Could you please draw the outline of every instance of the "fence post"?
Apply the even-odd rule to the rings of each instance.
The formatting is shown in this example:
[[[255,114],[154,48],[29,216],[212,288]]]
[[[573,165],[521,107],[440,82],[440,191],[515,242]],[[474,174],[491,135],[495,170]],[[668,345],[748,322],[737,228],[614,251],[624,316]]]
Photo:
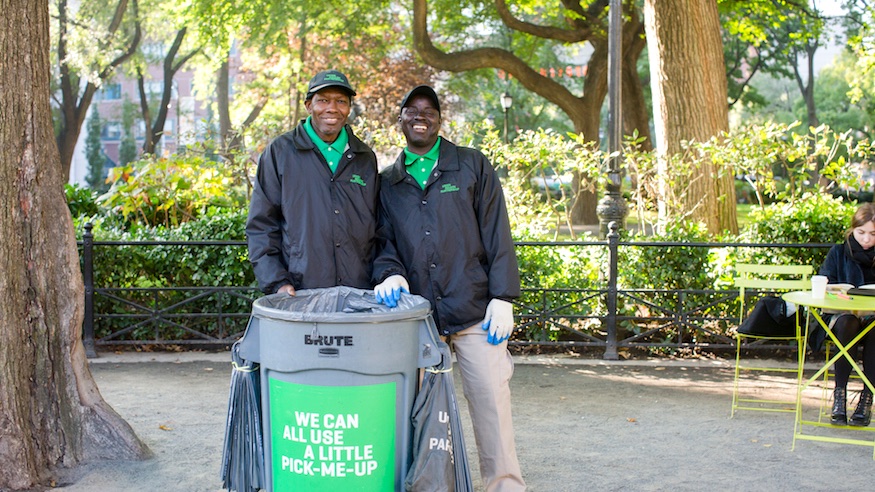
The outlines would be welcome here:
[[[608,224],[609,232],[607,235],[609,254],[609,267],[607,301],[606,331],[607,331],[605,352],[603,358],[606,360],[618,360],[616,323],[617,319],[617,289],[618,261],[619,225],[616,221],[612,221]]]
[[[84,305],[83,343],[87,358],[93,358],[98,357],[95,347],[94,336],[94,294],[93,271],[93,237],[92,230],[93,226],[90,222],[85,224],[85,230],[83,234],[83,279],[85,292]]]

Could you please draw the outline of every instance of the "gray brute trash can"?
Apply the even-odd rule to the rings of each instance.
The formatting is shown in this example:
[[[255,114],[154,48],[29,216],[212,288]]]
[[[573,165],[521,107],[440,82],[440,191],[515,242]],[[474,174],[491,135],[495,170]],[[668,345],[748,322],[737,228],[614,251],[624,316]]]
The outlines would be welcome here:
[[[429,301],[419,296],[403,294],[396,308],[390,308],[376,302],[373,292],[346,287],[300,290],[295,297],[277,293],[257,299],[254,303],[249,326],[240,346],[241,358],[260,363],[261,405],[264,432],[265,482],[270,491],[401,491],[412,459],[411,411],[418,387],[418,368],[437,365],[441,359]]]

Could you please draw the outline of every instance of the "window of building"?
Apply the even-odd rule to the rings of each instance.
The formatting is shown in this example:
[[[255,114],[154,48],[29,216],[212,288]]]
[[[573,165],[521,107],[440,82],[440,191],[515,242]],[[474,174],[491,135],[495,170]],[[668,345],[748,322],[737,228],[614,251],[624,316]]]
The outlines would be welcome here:
[[[97,91],[96,96],[97,100],[102,100],[106,101],[111,100],[121,100],[121,85],[117,83],[113,83],[111,84],[105,84]]]
[[[149,81],[144,83],[144,87],[148,97],[156,97],[162,95],[163,91],[163,81]]]
[[[163,94],[164,89],[164,85],[163,81],[148,81],[144,83],[144,88],[147,94],[147,97],[156,99],[160,98]],[[171,99],[178,97],[178,90],[176,81],[174,80],[171,87]]]
[[[150,56],[154,58],[163,58],[165,55],[165,48],[164,43],[143,43],[141,47],[143,53]]]
[[[121,135],[121,130],[122,128],[120,122],[109,122],[104,125],[101,137],[107,140],[116,140],[120,139]]]

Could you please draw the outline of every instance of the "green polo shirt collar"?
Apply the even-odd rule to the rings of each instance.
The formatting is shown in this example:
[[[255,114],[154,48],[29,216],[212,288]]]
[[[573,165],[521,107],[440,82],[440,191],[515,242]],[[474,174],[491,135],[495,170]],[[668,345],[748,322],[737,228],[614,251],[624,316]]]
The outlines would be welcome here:
[[[404,150],[405,158],[405,164],[407,171],[424,190],[430,174],[436,165],[439,155],[441,138],[439,137],[431,149],[425,155],[419,155],[410,151],[406,146]]]
[[[342,128],[336,140],[331,143],[327,143],[320,139],[311,123],[311,117],[308,117],[304,123],[305,130],[310,137],[314,144],[326,160],[332,173],[336,172],[337,167],[342,156],[348,145],[348,137],[346,127]]]

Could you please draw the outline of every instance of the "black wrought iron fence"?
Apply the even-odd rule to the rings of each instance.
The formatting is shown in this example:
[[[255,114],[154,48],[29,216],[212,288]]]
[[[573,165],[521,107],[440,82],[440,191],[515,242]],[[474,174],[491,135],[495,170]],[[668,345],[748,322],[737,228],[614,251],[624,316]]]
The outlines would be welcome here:
[[[515,302],[516,332],[510,344],[519,347],[559,347],[571,350],[587,348],[601,351],[605,359],[616,359],[620,350],[637,348],[675,350],[713,350],[734,348],[736,342],[730,332],[739,322],[738,290],[729,285],[724,289],[670,288],[639,288],[618,283],[618,264],[621,251],[639,248],[775,248],[828,248],[832,244],[787,244],[653,242],[623,242],[614,228],[605,241],[573,242],[518,242],[517,248],[594,248],[605,256],[596,280],[581,281],[579,286],[557,288],[523,284],[523,295]],[[202,241],[198,242],[150,241],[131,242],[94,240],[89,226],[81,243],[85,298],[84,345],[89,356],[96,356],[97,347],[121,345],[155,345],[212,348],[228,346],[242,336],[250,314],[251,304],[261,294],[255,285],[127,287],[96,285],[94,279],[94,249],[99,248],[135,247],[140,248],[246,248],[243,241]]]

